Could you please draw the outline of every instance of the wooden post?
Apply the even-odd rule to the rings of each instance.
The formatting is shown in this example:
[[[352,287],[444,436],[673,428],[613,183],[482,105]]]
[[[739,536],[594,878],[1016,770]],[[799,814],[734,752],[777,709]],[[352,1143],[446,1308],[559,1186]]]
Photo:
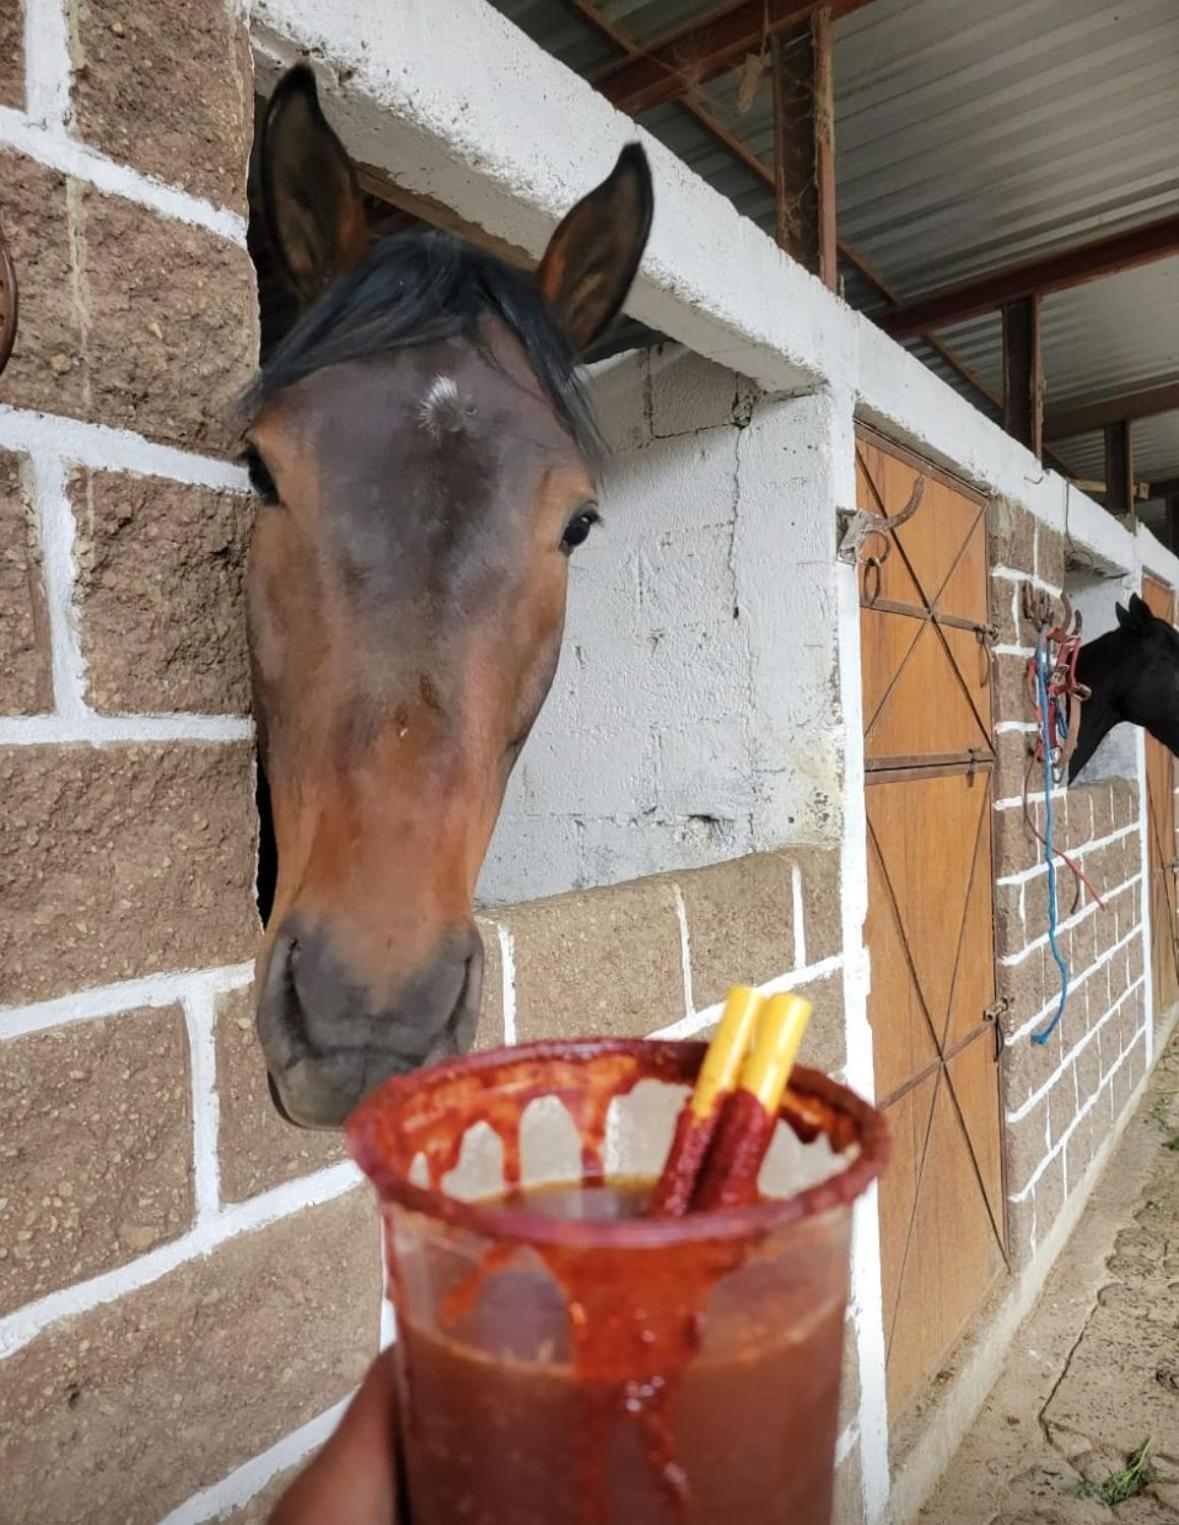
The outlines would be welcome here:
[[[1033,294],[1005,305],[1003,311],[1004,427],[1008,433],[1025,445],[1038,457],[1042,454],[1043,434],[1043,381],[1040,334],[1040,296]]]
[[[832,22],[829,8],[816,10],[807,25],[774,34],[771,39],[776,215],[776,238],[779,245],[833,290],[837,283],[837,250]]]
[[[1132,517],[1135,511],[1135,491],[1131,426],[1128,419],[1106,425],[1104,433],[1105,455],[1106,508],[1117,517]]]

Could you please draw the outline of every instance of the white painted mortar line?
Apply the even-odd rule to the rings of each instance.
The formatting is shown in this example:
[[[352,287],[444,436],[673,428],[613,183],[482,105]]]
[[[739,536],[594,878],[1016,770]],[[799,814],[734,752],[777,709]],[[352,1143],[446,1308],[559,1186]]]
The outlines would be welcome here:
[[[1053,1073],[1034,1094],[1013,1110],[1006,1111],[1005,1119],[1008,1124],[1014,1124],[1022,1120],[1048,1092],[1056,1082],[1098,1034],[1103,1026],[1115,1015],[1121,1006],[1145,981],[1141,975],[1131,986],[1127,988],[1096,1023],[1088,1031],[1068,1053]]]
[[[1054,597],[1059,598],[1062,591],[1061,587],[1046,582],[1037,575],[1027,571],[1001,566],[991,568],[991,578],[1014,583],[1027,583],[1036,588],[1044,590]]]
[[[1070,979],[1070,994],[1079,988],[1089,977],[1106,964],[1119,952],[1127,948],[1142,931],[1142,923],[1135,923],[1128,933],[1098,958],[1075,979]],[[1041,1009],[1017,1030],[1006,1036],[1006,1045],[1018,1042],[1042,1024],[1051,1013],[1055,1012],[1059,1004],[1058,991]]]
[[[246,242],[246,221],[241,214],[212,204],[137,171],[66,135],[59,127],[42,126],[14,108],[0,107],[0,142],[61,173],[94,186],[98,190],[141,205],[171,219],[202,228],[245,249]]]
[[[683,1008],[686,1015],[693,1014],[695,1007],[692,978],[690,934],[685,902],[679,884],[673,884],[673,889],[680,935],[680,946],[684,1003]]]
[[[502,967],[504,1043],[508,1046],[517,1042],[516,1012],[516,984],[514,940],[508,927],[499,923],[495,923],[500,946]]]
[[[204,486],[248,495],[251,491],[247,472],[237,463],[199,455],[149,440],[133,432],[46,413],[19,409],[0,403],[0,447],[25,453],[51,455],[70,463],[98,469],[122,470],[146,476],[160,476],[189,485]]]
[[[191,714],[184,713],[129,715],[100,715],[84,706],[74,714],[0,718],[0,745],[12,746],[77,745],[106,746],[120,744],[145,744],[174,741],[227,742],[250,740],[254,735],[254,723],[250,717]]]
[[[1002,967],[1014,967],[1021,963],[1027,955],[1048,943],[1048,935],[1046,931],[1015,954],[1004,955],[998,960]],[[1058,923],[1057,933],[1070,930],[1102,909],[1095,901],[1090,901],[1073,916]],[[1115,888],[1104,893],[1103,898],[1108,909],[1109,903],[1122,895],[1126,890],[1131,889],[1140,882],[1140,875],[1136,874]]]
[[[800,867],[796,864],[791,864],[792,919],[794,939],[794,963],[796,967],[805,967],[808,961],[806,943],[802,875]]]
[[[841,954],[834,954],[808,967],[797,969],[771,979],[755,988],[767,995],[789,991],[809,982],[824,979],[840,971],[843,961]],[[718,1020],[723,1010],[724,1002],[718,1002],[702,1010],[694,1012],[679,1020],[650,1033],[651,1038],[673,1039],[690,1037]]]
[[[340,1197],[364,1179],[352,1161],[343,1161],[313,1174],[286,1183],[239,1204],[230,1205],[177,1240],[113,1270],[50,1293],[0,1319],[0,1360],[16,1353],[53,1324],[115,1300],[152,1283],[187,1262],[206,1255],[232,1239]]]
[[[1028,721],[1004,720],[996,723],[993,727],[994,734],[1022,733],[1027,734],[1038,734],[1038,728],[1034,722]]]
[[[1025,659],[1034,656],[1034,648],[1017,644],[1001,643],[991,648],[993,656],[1013,656]]]
[[[1149,794],[1146,755],[1146,733],[1138,729],[1136,767],[1138,786],[1138,826],[1140,834],[1140,879],[1143,886],[1143,911],[1142,924],[1144,977],[1146,984],[1145,1007],[1146,1048],[1147,1071],[1152,1067],[1154,1054],[1153,969],[1153,932],[1148,906],[1150,895],[1149,836]]]
[[[198,1227],[215,1219],[220,1209],[221,1196],[218,1148],[219,1130],[219,1100],[216,1082],[216,1003],[213,991],[208,984],[200,984],[185,994],[183,1005],[189,1042],[192,1100],[195,1222]]]
[[[32,457],[30,468],[39,526],[51,650],[53,695],[56,716],[77,726],[85,714],[85,665],[82,653],[74,603],[76,569],[74,559],[75,521],[66,490],[69,471],[61,457],[39,453]]]
[[[214,994],[237,989],[249,983],[254,973],[253,962],[230,966],[153,975],[97,987],[35,1003],[0,1008],[0,1041],[83,1021],[130,1012],[141,1007],[156,1007],[183,1002],[195,990],[204,990]]]
[[[860,1440],[860,1430],[858,1420],[852,1420],[839,1436],[836,1443],[834,1461],[836,1468],[840,1466]]]
[[[1086,854],[1112,844],[1140,830],[1138,822],[1103,837],[1087,842],[1077,849],[1070,850],[1069,856],[1074,859],[1081,859]],[[997,886],[1011,886],[1023,884],[1047,873],[1047,863],[1042,861],[1031,868],[998,878],[995,882]]]
[[[24,0],[24,44],[26,107],[29,118],[35,123],[58,133],[64,133],[71,119],[70,87],[71,77],[68,22],[64,0]]]
[[[307,1423],[283,1437],[267,1450],[243,1464],[223,1479],[191,1497],[165,1517],[160,1525],[199,1525],[203,1522],[222,1518],[246,1504],[266,1487],[277,1476],[306,1459],[326,1441],[336,1428],[354,1395],[350,1395]]]
[[[1013,1204],[1023,1201],[1058,1154],[1066,1148],[1068,1141],[1084,1116],[1093,1108],[1128,1057],[1131,1049],[1125,1049],[1111,1068],[1101,1085],[1075,1115],[1056,1145],[1052,1147],[1040,1162],[1032,1176],[1022,1189],[1017,1194],[1009,1194],[1008,1201]],[[1139,1029],[1130,1047],[1132,1048],[1142,1030]]]

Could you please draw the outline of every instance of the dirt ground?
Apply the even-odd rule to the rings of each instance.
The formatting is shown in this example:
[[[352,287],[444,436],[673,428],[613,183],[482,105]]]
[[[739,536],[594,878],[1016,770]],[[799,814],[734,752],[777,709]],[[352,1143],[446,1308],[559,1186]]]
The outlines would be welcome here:
[[[1179,1030],[1169,1046],[1036,1307],[1015,1339],[1002,1377],[922,1513],[922,1525],[1094,1525],[1115,1520],[1123,1525],[1179,1525]],[[1128,1476],[1128,1460],[1148,1440],[1146,1481]],[[1112,1505],[1105,1500],[1128,1491],[1133,1495]]]

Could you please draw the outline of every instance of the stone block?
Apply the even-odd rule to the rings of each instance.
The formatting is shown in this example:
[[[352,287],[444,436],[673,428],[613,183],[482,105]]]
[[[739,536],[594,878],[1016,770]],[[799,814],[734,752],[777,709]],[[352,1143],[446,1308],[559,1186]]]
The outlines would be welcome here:
[[[1027,659],[1021,656],[1000,653],[994,660],[994,677],[993,698],[995,718],[999,720],[1020,720],[1033,718],[1028,708],[1026,681]],[[1022,787],[1022,772],[1014,788],[999,790],[998,797],[1018,794]]]
[[[1089,787],[1093,818],[1093,839],[1100,839],[1109,835],[1113,829],[1112,797],[1109,782],[1103,782]],[[1086,858],[1086,871],[1088,871],[1088,858]]]
[[[1028,1113],[1017,1121],[1007,1123],[1005,1145],[1008,1190],[1014,1194],[1020,1193],[1032,1178],[1049,1149],[1049,1114],[1047,1098],[1041,1098]]]
[[[254,1030],[253,991],[251,987],[228,992],[218,999],[216,1026],[216,1080],[219,1103],[218,1151],[223,1199],[237,1203],[290,1179],[310,1173],[347,1157],[339,1134],[301,1129],[281,1119],[269,1094],[265,1061]]]
[[[146,208],[79,185],[73,194],[75,240],[81,255],[79,286],[85,293],[87,320],[84,355],[74,362],[87,370],[85,416],[195,451],[223,453],[235,450],[242,422],[235,415],[236,398],[254,370],[258,351],[256,283],[247,250],[206,230],[157,215]],[[70,411],[55,403],[52,411]]]
[[[221,0],[90,0],[73,10],[73,105],[76,131],[89,143],[147,175],[181,187],[206,200],[245,211],[246,168],[253,131],[252,72],[246,33],[235,8]]]
[[[368,1187],[358,1187],[344,1197],[236,1238],[134,1292],[53,1325],[6,1361],[0,1393],[0,1461],[5,1479],[4,1510],[10,1519],[79,1525],[149,1525],[346,1396],[360,1379],[377,1348],[381,1279],[378,1219]]]
[[[1038,577],[1053,587],[1060,588],[1064,582],[1065,559],[1064,537],[1061,532],[1039,522],[1036,526],[1035,569]]]
[[[1023,912],[1024,885],[1000,885],[995,888],[995,924],[997,945],[1003,953],[1018,951],[1027,944]]]
[[[0,404],[88,417],[86,371],[81,357],[84,349],[82,313],[74,283],[66,177],[12,150],[0,148],[0,183],[3,187],[3,227],[19,280],[20,320],[14,348],[0,382]]]
[[[795,967],[794,946],[792,872],[787,854],[753,855],[677,877],[685,905],[691,961],[692,993],[697,1010],[723,1000],[734,984],[758,985]]]
[[[253,502],[246,495],[128,474],[82,471],[71,481],[70,494],[77,525],[78,599],[89,703],[102,712],[177,711],[244,714],[249,711],[250,693],[243,585]]]
[[[1071,1126],[1077,1115],[1077,1084],[1073,1065],[1069,1065],[1053,1084],[1048,1094],[1048,1101],[1052,1147],[1056,1146]]]
[[[1078,1100],[1082,1107],[1100,1090],[1102,1082],[1102,1067],[1099,1034],[1093,1034],[1077,1050],[1075,1062]]]
[[[1012,798],[1021,795],[1034,739],[1030,734],[1020,732],[1002,732],[995,737],[996,761],[994,790],[996,798]]]
[[[187,1231],[192,1219],[192,1129],[188,1047],[182,1012],[174,1007],[131,1011],[100,1020],[80,1022],[9,1040],[0,1048],[0,1115],[5,1119],[0,1144],[0,1315],[53,1290],[113,1268]]]
[[[22,0],[0,0],[0,105],[22,109],[24,105],[24,54],[23,39],[24,21]]]
[[[1048,1164],[1037,1181],[1034,1191],[1037,1241],[1042,1243],[1063,1207],[1065,1197],[1064,1160],[1062,1154],[1057,1154]]]
[[[813,964],[842,952],[842,909],[840,897],[840,867],[838,850],[819,846],[790,846],[784,853],[801,873],[807,963]]]
[[[26,458],[0,450],[0,713],[9,715],[47,712],[53,708],[51,656],[42,576],[40,540],[34,505],[22,473]],[[0,57],[4,40],[0,34]]]
[[[1096,943],[1096,916],[1100,910],[1082,916],[1072,928],[1072,960],[1071,973],[1074,978],[1090,968],[1097,956]]]
[[[643,1035],[685,1015],[680,930],[671,880],[656,878],[539,902],[497,913],[514,937],[518,1039],[596,1034]]]
[[[799,1057],[800,1063],[830,1075],[842,1071],[847,1062],[845,1018],[842,974],[838,972],[826,978],[798,987],[797,993],[812,1004],[813,1010]]]
[[[1012,807],[994,811],[993,819],[993,858],[996,877],[1006,877],[1019,873],[1034,866],[1037,861],[1038,845],[1027,829],[1021,808]]]
[[[1002,498],[994,498],[988,506],[987,513],[991,564],[1019,571],[1031,571],[1034,564],[1034,543],[1035,521],[1032,515],[1018,504]]]
[[[501,1046],[505,1042],[504,1019],[504,971],[498,926],[494,922],[477,917],[477,926],[484,946],[484,970],[481,1006],[474,1047],[480,1050]]]
[[[0,749],[0,797],[5,801],[0,830],[0,897],[7,910],[0,922],[0,1004],[26,1002],[154,972],[229,964],[253,956],[259,930],[253,895],[257,824],[253,797],[251,744],[179,743],[78,747],[17,746]]]

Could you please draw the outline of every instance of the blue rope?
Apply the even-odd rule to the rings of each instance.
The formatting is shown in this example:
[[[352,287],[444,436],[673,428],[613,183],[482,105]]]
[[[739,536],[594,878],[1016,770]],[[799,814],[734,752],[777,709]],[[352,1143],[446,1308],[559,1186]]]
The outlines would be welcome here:
[[[1069,971],[1059,951],[1056,940],[1057,910],[1055,852],[1053,842],[1053,821],[1052,788],[1053,783],[1050,711],[1044,646],[1045,633],[1042,629],[1037,636],[1035,657],[1037,690],[1040,714],[1045,811],[1045,852],[1047,860],[1049,939],[1049,947],[1060,974],[1061,987],[1059,1004],[1055,1016],[1046,1028],[1032,1034],[1032,1041],[1041,1046],[1047,1043],[1063,1016],[1069,990]]]

